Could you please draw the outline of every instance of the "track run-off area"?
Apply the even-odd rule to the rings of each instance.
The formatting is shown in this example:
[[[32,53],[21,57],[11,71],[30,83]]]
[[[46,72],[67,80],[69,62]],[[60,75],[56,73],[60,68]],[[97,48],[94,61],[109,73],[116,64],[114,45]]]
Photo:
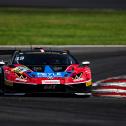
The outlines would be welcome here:
[[[47,96],[32,96],[28,97],[22,96],[0,96],[0,126],[24,126],[28,125],[33,126],[58,126],[56,125],[65,126],[69,125],[78,126],[115,126],[126,125],[126,99],[124,98],[97,97],[92,96],[88,98],[81,97],[59,96],[55,96],[51,97]],[[87,60],[91,62],[91,66],[93,79],[93,82],[110,77],[114,76],[125,75],[126,73],[126,47],[108,47],[104,46],[94,47],[68,47],[62,46],[57,49],[69,49],[74,56],[81,62]],[[2,55],[1,58],[5,58]],[[56,47],[50,47],[53,48],[58,48]]]

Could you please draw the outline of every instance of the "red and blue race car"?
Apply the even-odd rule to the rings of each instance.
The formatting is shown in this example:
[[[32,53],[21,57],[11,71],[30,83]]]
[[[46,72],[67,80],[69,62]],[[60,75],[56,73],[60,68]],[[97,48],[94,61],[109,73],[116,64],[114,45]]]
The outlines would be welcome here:
[[[69,51],[43,50],[45,49],[33,49],[35,50],[19,51],[15,51],[13,55],[10,63],[6,65],[3,61],[1,64],[3,64],[0,68],[0,90],[1,94],[5,94],[9,93],[11,94],[15,93],[30,94],[36,94],[42,93],[40,94],[49,93],[60,93],[67,94],[82,95],[86,95],[90,96],[91,94],[92,84],[92,80],[91,71],[89,66],[90,62],[87,61],[80,63],[71,55]]]

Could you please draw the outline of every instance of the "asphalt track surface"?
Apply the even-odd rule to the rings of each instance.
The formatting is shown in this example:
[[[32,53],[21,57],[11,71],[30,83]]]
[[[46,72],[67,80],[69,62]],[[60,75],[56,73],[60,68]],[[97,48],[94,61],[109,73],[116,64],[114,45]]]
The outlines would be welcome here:
[[[34,126],[65,126],[69,125],[76,126],[121,126],[126,125],[126,99],[124,98],[118,99],[120,98],[105,98],[93,97],[93,96],[89,98],[75,97],[66,96],[66,97],[62,96],[48,97],[49,96],[37,97],[33,96],[29,97],[13,96],[1,96],[0,99],[0,125],[3,126],[27,126],[25,125]],[[109,76],[119,75],[121,74],[125,75],[126,61],[126,53],[125,48],[123,49],[118,49],[114,50],[109,48],[110,49],[97,49],[96,47],[95,52],[92,48],[90,49],[86,49],[80,50],[76,52],[73,52],[79,60],[80,61],[86,60],[90,60],[91,62],[91,69],[92,67],[94,81],[105,78]],[[99,54],[99,50],[101,50],[100,52]]]
[[[14,6],[18,7],[16,6],[31,7],[37,7],[54,8],[108,8],[112,9],[110,8],[119,9],[126,9],[126,1],[124,0],[0,0],[0,6]]]

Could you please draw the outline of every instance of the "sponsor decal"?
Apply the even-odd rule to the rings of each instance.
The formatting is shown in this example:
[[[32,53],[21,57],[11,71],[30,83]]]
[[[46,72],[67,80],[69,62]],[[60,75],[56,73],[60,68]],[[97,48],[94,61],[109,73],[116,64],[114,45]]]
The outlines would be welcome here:
[[[20,61],[24,60],[24,56],[19,56],[21,57],[16,57],[17,62],[18,61]]]
[[[17,73],[21,73],[31,70],[25,66],[19,66],[14,68],[11,70]]]
[[[52,90],[56,89],[56,85],[46,85],[45,84],[44,89],[54,89]]]
[[[60,80],[42,80],[42,84],[60,84]]]
[[[35,78],[45,78],[52,79],[56,77],[66,77],[70,76],[71,73],[69,72],[54,72],[50,66],[46,65],[45,68],[44,72],[27,72],[28,75]]]
[[[66,72],[60,72],[46,73],[36,72],[32,72],[28,74],[33,77],[34,77],[38,78],[36,77],[41,78],[41,77],[46,78],[53,79],[55,77],[65,77],[67,74],[67,76],[70,75]]]
[[[92,84],[91,80],[90,82],[89,80],[87,83],[86,81],[86,86],[91,86]]]

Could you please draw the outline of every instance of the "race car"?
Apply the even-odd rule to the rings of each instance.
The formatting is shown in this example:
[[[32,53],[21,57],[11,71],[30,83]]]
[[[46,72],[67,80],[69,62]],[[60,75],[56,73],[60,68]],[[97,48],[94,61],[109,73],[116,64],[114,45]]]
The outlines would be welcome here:
[[[0,73],[0,90],[1,94],[9,94],[7,93],[14,94],[18,94],[17,93],[26,95],[27,94],[35,94],[54,93],[58,93],[80,95],[84,95],[89,96],[93,93],[91,93],[92,85],[92,81],[91,70],[89,66],[90,62],[88,61],[87,61],[80,63],[71,55],[69,51],[65,51],[49,50],[47,49],[45,50],[41,48],[40,48],[35,49],[22,51],[21,50],[17,51],[14,51],[11,61],[9,64],[5,64],[2,60],[1,62]]]

